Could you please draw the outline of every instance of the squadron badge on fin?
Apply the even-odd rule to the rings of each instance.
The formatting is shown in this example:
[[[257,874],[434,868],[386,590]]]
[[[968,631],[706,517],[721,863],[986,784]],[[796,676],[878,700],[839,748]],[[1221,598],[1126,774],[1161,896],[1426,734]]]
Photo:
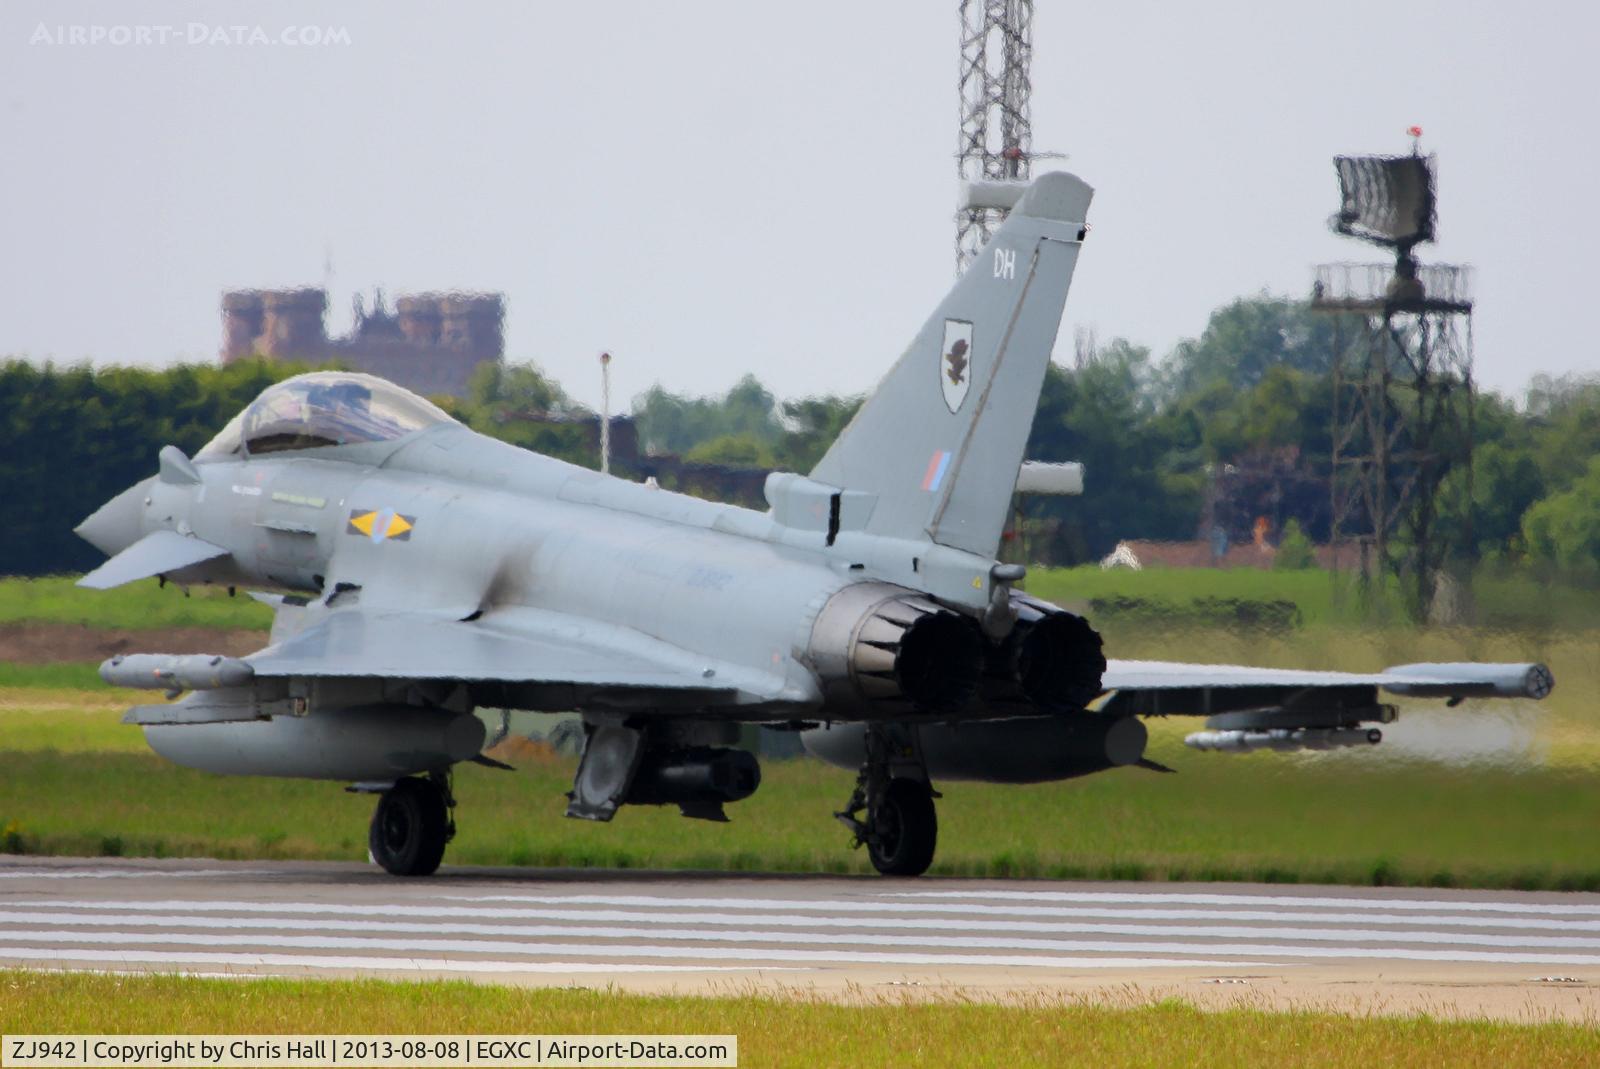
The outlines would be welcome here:
[[[939,366],[941,388],[946,405],[953,414],[960,409],[967,395],[971,379],[972,343],[973,324],[968,321],[946,319],[944,327],[944,337],[941,360]]]

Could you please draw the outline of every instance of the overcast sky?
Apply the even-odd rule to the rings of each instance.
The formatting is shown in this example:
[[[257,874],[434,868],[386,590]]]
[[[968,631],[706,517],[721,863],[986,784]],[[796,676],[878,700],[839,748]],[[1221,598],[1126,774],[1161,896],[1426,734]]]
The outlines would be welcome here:
[[[782,396],[870,389],[952,282],[958,49],[955,0],[475,5],[387,3],[72,4],[8,0],[0,8],[0,354],[134,364],[216,359],[222,289],[323,283],[330,263],[334,333],[347,330],[355,291],[473,288],[508,294],[508,356],[540,363],[581,400],[598,400],[597,352],[613,350],[617,394],[625,400],[658,381],[675,392],[720,392],[748,370]],[[1519,394],[1532,373],[1600,370],[1590,303],[1596,300],[1600,97],[1593,65],[1600,18],[1589,3],[1350,0],[1340,3],[1087,4],[1038,0],[1033,71],[1035,148],[1058,151],[1098,192],[1057,352],[1069,359],[1076,325],[1166,351],[1201,331],[1212,308],[1244,293],[1305,294],[1314,262],[1370,257],[1325,227],[1338,199],[1333,154],[1407,151],[1406,126],[1422,124],[1424,149],[1439,153],[1440,239],[1423,257],[1477,265],[1477,375],[1486,386]],[[334,31],[323,46],[219,42],[234,26],[258,27],[269,41],[312,27]],[[73,44],[72,27],[146,29],[150,44]]]

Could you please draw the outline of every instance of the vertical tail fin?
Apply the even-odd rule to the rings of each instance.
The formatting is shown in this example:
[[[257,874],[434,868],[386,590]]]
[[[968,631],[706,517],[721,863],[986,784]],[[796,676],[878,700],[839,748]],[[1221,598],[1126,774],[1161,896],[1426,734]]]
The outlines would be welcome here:
[[[1002,225],[810,475],[819,482],[873,494],[878,498],[865,528],[870,534],[931,540],[992,558],[996,552],[1084,233],[1092,189],[1071,173],[1050,173],[1033,181]]]

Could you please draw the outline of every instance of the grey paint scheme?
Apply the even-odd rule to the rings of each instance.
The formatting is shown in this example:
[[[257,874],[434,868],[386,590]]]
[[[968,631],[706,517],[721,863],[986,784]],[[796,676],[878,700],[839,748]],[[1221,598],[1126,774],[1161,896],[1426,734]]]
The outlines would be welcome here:
[[[1049,175],[1034,182],[982,254],[945,299],[810,476],[818,482],[878,495],[877,505],[866,525],[866,532],[896,538],[922,538],[991,559],[996,551],[1081,244],[1092,190],[1073,175]],[[945,322],[952,320],[972,323],[971,384],[957,412],[948,411],[939,392]],[[935,454],[947,450],[952,453],[947,474],[937,493],[922,492],[920,480]]]
[[[211,581],[253,580],[307,593],[358,587],[307,607],[271,646],[245,660],[264,676],[381,676],[467,680],[530,680],[593,684],[596,688],[693,689],[709,702],[747,705],[747,715],[785,717],[817,703],[817,683],[795,657],[808,641],[809,619],[832,592],[852,579],[848,563],[787,543],[801,540],[762,516],[627,484],[483,438],[459,426],[445,424],[401,440],[375,465],[351,464],[337,455],[353,446],[304,451],[293,458],[198,464],[203,478],[195,493],[152,522],[180,522],[233,550],[229,560],[209,566]],[[377,541],[348,532],[350,512],[386,508],[412,518],[409,539]]]
[[[380,705],[316,710],[303,717],[281,716],[253,723],[215,722],[145,726],[146,739],[156,752],[176,763],[219,773],[384,782],[422,770],[444,767],[475,757],[485,743],[485,724],[475,716],[406,706]]]
[[[82,578],[77,585],[92,589],[108,589],[151,575],[175,573],[210,560],[228,555],[228,549],[171,530],[157,529],[146,535],[137,542]]]
[[[1138,763],[1143,757],[1148,734],[1142,721],[1133,717],[1080,715],[1048,717],[1019,717],[982,721],[922,725],[917,735],[928,775],[935,780],[965,780],[1021,784],[1058,781]],[[843,723],[805,732],[802,738],[807,752],[841,768],[859,769],[866,752],[864,723]]]
[[[1148,661],[1110,660],[1102,682],[1107,691],[1198,688],[1273,687],[1288,689],[1311,689],[1356,686],[1379,687],[1396,695],[1448,697],[1480,696],[1543,699],[1554,685],[1547,669],[1538,664],[1428,663],[1391,667],[1375,674],[1223,665],[1201,665]]]
[[[471,706],[458,683],[493,686],[502,704],[686,720],[795,721],[905,717],[904,706],[872,706],[828,676],[814,628],[825,605],[845,587],[863,583],[903,588],[908,599],[977,617],[990,605],[995,550],[1085,226],[1090,189],[1073,175],[1054,174],[1036,180],[978,261],[928,320],[876,393],[809,477],[783,473],[768,480],[769,513],[683,497],[533,454],[446,422],[388,441],[313,448],[239,459],[162,453],[160,473],[114,498],[81,525],[78,533],[115,557],[96,573],[103,580],[163,574],[176,581],[269,586],[315,597],[279,601],[270,646],[245,659],[255,679],[237,692],[195,692],[173,713],[132,713],[163,752],[192,755],[208,735],[269,749],[275,774],[342,776],[353,765],[326,759],[341,713],[352,710],[345,743],[387,716],[432,739],[395,750],[436,759],[456,753],[462,737],[437,735]],[[1260,669],[1144,663],[1107,681],[1131,694],[1161,695],[1272,683]],[[940,390],[946,319],[972,324],[970,383],[954,413]],[[1442,695],[1483,692],[1486,671],[1507,678],[1532,667],[1467,665],[1392,680]],[[389,509],[411,523],[404,540],[351,533],[352,514]],[[1329,673],[1275,681],[1284,693],[1385,681]],[[974,703],[940,714],[946,720],[1016,717]],[[926,487],[930,459],[950,453],[943,480]],[[412,723],[418,705],[440,713]],[[994,740],[1021,737],[1008,726]]]

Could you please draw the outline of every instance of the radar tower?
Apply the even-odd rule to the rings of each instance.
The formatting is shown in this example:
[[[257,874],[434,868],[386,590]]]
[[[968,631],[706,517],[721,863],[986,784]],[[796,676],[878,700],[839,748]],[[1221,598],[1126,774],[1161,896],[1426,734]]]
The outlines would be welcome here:
[[[1358,545],[1363,583],[1392,572],[1399,575],[1406,610],[1416,620],[1428,619],[1442,588],[1451,538],[1438,529],[1438,496],[1445,477],[1454,471],[1463,471],[1469,521],[1459,540],[1469,566],[1462,579],[1470,579],[1473,418],[1472,269],[1460,264],[1419,265],[1413,250],[1436,237],[1435,157],[1419,153],[1420,127],[1411,127],[1412,153],[1404,156],[1341,156],[1334,159],[1341,187],[1341,208],[1329,221],[1334,232],[1395,251],[1394,263],[1329,263],[1316,267],[1311,309],[1337,315],[1333,360],[1331,534],[1337,568],[1341,541]]]

